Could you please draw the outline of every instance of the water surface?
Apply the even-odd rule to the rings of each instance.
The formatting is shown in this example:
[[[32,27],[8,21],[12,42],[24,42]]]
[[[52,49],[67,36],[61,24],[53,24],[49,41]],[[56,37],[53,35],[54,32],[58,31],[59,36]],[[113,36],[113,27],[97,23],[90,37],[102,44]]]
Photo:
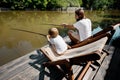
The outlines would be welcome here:
[[[53,26],[48,24],[60,24],[64,22],[65,20],[67,23],[71,23],[74,19],[70,18],[68,22],[67,18],[75,16],[72,13],[68,14],[60,12],[49,12],[42,11],[44,12],[38,11],[27,11],[29,12],[23,11],[12,11],[10,12],[0,12],[0,65],[2,65],[10,61],[26,54],[32,51],[41,47],[46,44],[47,44],[46,38],[44,36],[30,33],[26,32],[19,31],[17,30],[13,30],[13,28],[18,29],[26,30],[35,32],[43,34],[47,34],[48,29],[52,27],[59,27],[61,29],[64,27],[58,26]]]

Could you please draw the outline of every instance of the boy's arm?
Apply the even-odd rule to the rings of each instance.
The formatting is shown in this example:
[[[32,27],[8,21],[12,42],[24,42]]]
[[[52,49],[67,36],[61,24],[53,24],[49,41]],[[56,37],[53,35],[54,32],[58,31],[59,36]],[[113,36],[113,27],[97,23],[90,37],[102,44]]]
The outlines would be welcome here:
[[[48,42],[50,42],[50,35],[45,36],[47,37]]]
[[[51,44],[51,47],[54,52],[57,53],[56,49],[54,44]]]
[[[54,44],[51,44],[50,39],[50,35],[48,35],[46,36],[49,43],[52,49],[56,54],[57,52]]]

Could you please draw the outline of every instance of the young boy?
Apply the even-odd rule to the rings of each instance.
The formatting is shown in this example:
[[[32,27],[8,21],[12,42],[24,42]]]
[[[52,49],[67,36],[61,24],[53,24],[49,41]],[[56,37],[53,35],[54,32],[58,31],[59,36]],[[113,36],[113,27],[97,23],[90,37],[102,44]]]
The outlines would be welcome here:
[[[47,38],[51,45],[53,50],[54,50],[54,52],[58,54],[59,55],[65,54],[64,53],[68,48],[72,48],[71,47],[67,45],[63,39],[59,34],[59,32],[57,28],[52,28],[50,29],[49,29],[48,33]]]

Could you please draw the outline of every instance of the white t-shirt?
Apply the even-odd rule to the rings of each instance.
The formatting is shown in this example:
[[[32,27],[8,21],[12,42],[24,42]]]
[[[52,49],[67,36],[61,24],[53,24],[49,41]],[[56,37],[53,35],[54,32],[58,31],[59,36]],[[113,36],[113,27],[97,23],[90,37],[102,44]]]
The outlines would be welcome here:
[[[87,38],[91,36],[92,31],[91,30],[92,26],[91,28],[91,20],[87,18],[80,20],[73,24],[74,27],[79,31],[80,41],[82,41]]]
[[[63,39],[59,34],[58,36],[54,38],[50,38],[50,43],[55,45],[56,50],[58,54],[60,54],[67,50],[67,45]]]

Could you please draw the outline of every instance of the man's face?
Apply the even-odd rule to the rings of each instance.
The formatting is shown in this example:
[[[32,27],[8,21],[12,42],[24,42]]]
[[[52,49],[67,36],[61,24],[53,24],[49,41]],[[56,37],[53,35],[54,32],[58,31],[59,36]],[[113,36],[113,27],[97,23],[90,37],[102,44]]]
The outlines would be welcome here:
[[[75,16],[76,21],[78,21],[82,19],[80,14],[79,17],[76,13]]]
[[[75,19],[78,19],[79,18],[77,14],[75,14]]]

